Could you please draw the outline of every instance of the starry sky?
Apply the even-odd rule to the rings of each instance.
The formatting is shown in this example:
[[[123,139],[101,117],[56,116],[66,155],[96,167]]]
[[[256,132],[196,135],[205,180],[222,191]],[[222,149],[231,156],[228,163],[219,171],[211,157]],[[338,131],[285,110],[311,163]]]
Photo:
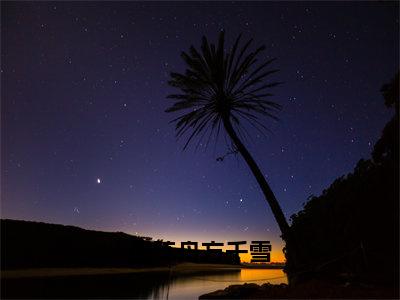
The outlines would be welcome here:
[[[193,44],[199,46],[203,34],[215,41],[220,30],[225,30],[228,46],[240,34],[267,46],[262,58],[276,57],[273,67],[281,69],[273,78],[285,83],[274,89],[275,101],[283,106],[278,122],[266,119],[264,123],[273,132],[263,136],[253,131],[246,144],[263,171],[287,217],[300,210],[307,197],[320,194],[334,179],[351,171],[359,159],[368,157],[386,122],[393,113],[384,107],[380,87],[394,76],[399,64],[398,4],[394,2],[215,2],[1,2],[1,217],[74,225],[96,230],[117,231],[177,241],[197,241],[270,240],[273,248],[272,261],[283,260],[278,228],[270,210],[254,178],[241,157],[232,155],[219,162],[215,159],[227,152],[226,144],[218,142],[212,147],[182,151],[184,141],[176,140],[172,120],[174,115],[163,112],[173,103],[165,96],[176,91],[167,84],[170,71],[181,72],[185,69],[179,53]]]

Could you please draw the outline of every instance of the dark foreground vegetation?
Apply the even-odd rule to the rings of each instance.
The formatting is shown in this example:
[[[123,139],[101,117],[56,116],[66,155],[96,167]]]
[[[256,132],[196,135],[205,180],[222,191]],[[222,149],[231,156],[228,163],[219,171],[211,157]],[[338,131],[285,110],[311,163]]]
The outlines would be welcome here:
[[[120,232],[104,232],[88,230],[72,226],[67,226],[34,222],[11,220],[1,220],[1,270],[9,269],[63,267],[122,267],[126,268],[141,267],[167,266],[182,262],[237,264],[240,263],[239,256],[228,253],[208,252],[204,250],[194,250],[174,248],[167,246],[161,241],[152,241],[148,238],[134,236]]]
[[[390,83],[385,85],[381,88],[387,108],[395,110],[393,118],[385,127],[381,137],[375,145],[371,159],[359,161],[352,173],[337,179],[318,197],[312,196],[304,206],[303,210],[292,216],[291,232],[296,241],[296,250],[288,244],[287,253],[296,252],[297,258],[296,267],[291,255],[287,256],[287,272],[293,279],[299,279],[346,276],[347,280],[375,284],[396,285],[399,280],[399,118],[398,110],[399,96],[399,74]]]

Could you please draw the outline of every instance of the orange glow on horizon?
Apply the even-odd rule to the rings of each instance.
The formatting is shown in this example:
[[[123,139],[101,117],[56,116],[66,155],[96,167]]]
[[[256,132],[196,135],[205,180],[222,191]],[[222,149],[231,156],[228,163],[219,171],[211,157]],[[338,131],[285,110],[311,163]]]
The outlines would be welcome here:
[[[271,262],[276,263],[282,263],[286,262],[284,254],[281,247],[277,243],[275,244],[271,241],[272,246],[272,250],[270,253]],[[248,250],[248,253],[243,253],[239,254],[241,261],[242,262],[246,263],[250,263],[251,259],[250,249],[249,251],[251,241],[247,241],[247,245],[241,245],[239,249],[244,250]],[[227,245],[227,244],[226,240],[223,247],[216,247],[216,249],[222,249],[225,253],[227,249],[232,250],[234,250],[233,246]],[[184,240],[180,241],[174,241],[175,245],[171,247],[180,248],[182,242],[186,241]],[[202,241],[198,241],[198,246],[199,250],[205,250],[205,247],[201,246]],[[197,240],[193,240],[191,241],[195,241]]]
[[[262,240],[270,241],[272,248],[270,256],[271,262],[284,263],[286,260],[283,251],[284,243],[278,235],[272,233],[266,236],[255,233],[248,232],[244,235],[240,232],[236,232],[222,233],[217,231],[215,232],[188,232],[183,229],[178,230],[166,230],[161,234],[158,232],[147,231],[147,233],[141,232],[137,235],[151,237],[155,240],[160,239],[164,241],[176,242],[172,247],[179,248],[181,247],[181,242],[188,242],[186,241],[198,242],[198,249],[201,250],[206,248],[201,243],[214,241],[224,243],[224,247],[215,247],[224,250],[233,250],[235,246],[227,245],[227,242],[232,241],[247,241],[246,245],[240,245],[239,250],[247,250],[250,252],[240,254],[241,262],[250,263],[251,259],[250,248],[251,241]]]

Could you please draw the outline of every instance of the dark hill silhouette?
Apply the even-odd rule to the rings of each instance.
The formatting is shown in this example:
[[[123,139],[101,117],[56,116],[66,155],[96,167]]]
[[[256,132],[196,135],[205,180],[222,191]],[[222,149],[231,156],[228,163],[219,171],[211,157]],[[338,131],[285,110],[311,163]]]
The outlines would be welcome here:
[[[49,267],[140,267],[163,266],[183,262],[216,263],[235,264],[240,262],[239,257],[231,253],[217,252],[209,252],[202,250],[193,250],[173,248],[166,245],[161,241],[151,241],[151,238],[134,236],[121,232],[105,232],[83,229],[78,227],[27,221],[11,220],[6,219],[1,221],[1,269],[7,269]]]

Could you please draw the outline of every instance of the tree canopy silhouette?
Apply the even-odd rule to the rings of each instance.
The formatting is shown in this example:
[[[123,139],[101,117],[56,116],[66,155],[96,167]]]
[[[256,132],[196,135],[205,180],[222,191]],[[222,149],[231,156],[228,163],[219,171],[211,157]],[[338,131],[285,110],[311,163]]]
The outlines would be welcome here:
[[[268,91],[281,83],[276,81],[265,81],[268,77],[279,70],[268,68],[275,58],[262,62],[258,61],[259,54],[266,49],[264,45],[257,47],[254,51],[249,50],[253,40],[251,39],[241,45],[241,35],[238,36],[229,52],[225,51],[225,38],[223,30],[219,36],[218,45],[209,44],[207,38],[203,37],[200,51],[191,45],[188,53],[182,51],[181,55],[187,66],[185,73],[171,73],[170,85],[179,89],[181,93],[168,95],[176,102],[165,112],[185,111],[185,113],[173,120],[176,124],[177,137],[181,137],[191,131],[184,146],[184,150],[194,138],[198,138],[199,144],[208,132],[208,140],[214,135],[218,138],[222,126],[230,138],[235,148],[243,157],[250,168],[260,186],[281,230],[283,239],[287,238],[289,226],[278,202],[273,192],[257,164],[241,140],[246,132],[242,121],[246,121],[257,130],[263,132],[269,129],[260,121],[260,117],[276,118],[275,114],[281,108],[279,104],[268,99],[273,95]]]
[[[383,284],[397,285],[396,291],[398,296],[399,270],[399,126],[398,109],[399,95],[398,91],[399,83],[398,73],[391,82],[383,86],[381,90],[387,107],[395,109],[393,118],[386,124],[380,138],[375,145],[372,154],[372,159],[361,159],[357,164],[353,172],[338,178],[319,196],[311,196],[302,210],[292,216],[291,229],[291,234],[296,237],[299,247],[292,249],[289,245],[286,249],[288,253],[295,251],[297,260],[294,264],[294,268],[306,270],[301,276],[319,278],[325,276],[376,284]],[[292,267],[292,261],[289,254],[285,268],[290,274]],[[301,261],[301,267],[297,261]]]
[[[399,152],[398,148],[399,146],[399,81],[400,83],[399,75],[399,71],[397,73],[390,83],[384,84],[381,89],[382,95],[383,95],[386,107],[390,108],[394,108],[395,113],[392,119],[386,125],[383,130],[382,135],[374,147],[374,151],[372,152],[372,156],[375,162],[381,162],[388,158],[393,157],[395,165],[398,165],[398,158],[395,154]]]

